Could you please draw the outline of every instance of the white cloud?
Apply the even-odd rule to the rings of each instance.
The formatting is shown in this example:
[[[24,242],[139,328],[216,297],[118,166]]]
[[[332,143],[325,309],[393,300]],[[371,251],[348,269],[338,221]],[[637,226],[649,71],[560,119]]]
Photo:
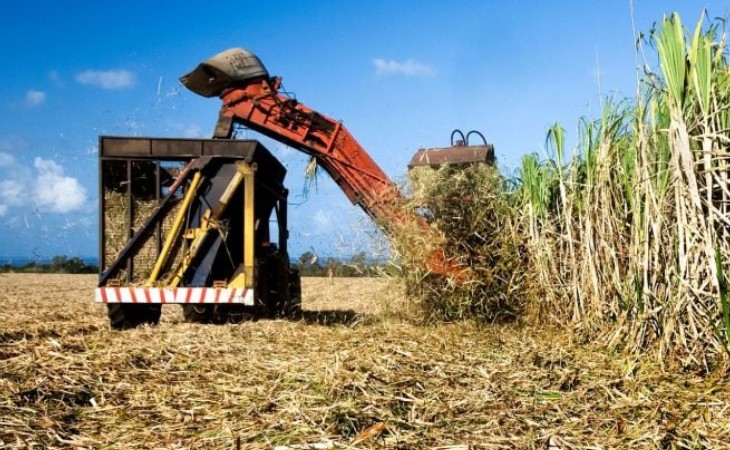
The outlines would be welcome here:
[[[135,83],[135,76],[131,71],[120,69],[113,70],[102,71],[94,70],[87,70],[76,75],[76,81],[82,84],[95,86],[103,89],[112,90],[128,88],[132,87]]]
[[[372,61],[375,67],[376,75],[380,76],[399,75],[411,77],[426,77],[436,75],[436,70],[431,66],[412,59],[408,59],[404,61],[398,61],[390,59],[385,59],[377,58]]]
[[[51,70],[48,75],[49,78],[52,83],[57,87],[63,87],[64,84],[58,71],[56,70]]]
[[[4,213],[7,212],[8,208],[12,206],[19,206],[23,204],[23,199],[28,197],[24,194],[26,190],[23,182],[19,180],[8,179],[0,181],[0,207],[3,209]]]
[[[20,216],[12,216],[14,217],[10,217],[3,223],[8,227],[14,229],[18,229],[22,227],[23,226],[25,222],[25,217],[21,218]]]
[[[86,192],[77,179],[70,177],[64,176],[64,170],[60,165],[51,160],[46,160],[40,157],[36,157],[34,161],[34,165],[38,172],[35,188],[34,195],[37,206],[42,209],[47,209],[53,212],[62,213],[66,213],[80,209],[86,201]]]
[[[15,159],[14,158],[11,154],[3,152],[0,152],[0,167],[9,167],[15,163]]]
[[[0,181],[0,198],[2,198],[6,204],[17,205],[22,203],[22,196],[25,189],[21,182],[17,180],[8,179],[6,180]]]
[[[23,105],[28,108],[32,108],[40,105],[44,103],[46,99],[46,93],[42,91],[36,90],[28,90],[26,93]]]
[[[0,210],[4,216],[13,208],[35,208],[36,212],[67,213],[82,209],[87,201],[86,191],[76,178],[65,176],[63,167],[54,161],[36,157],[32,168],[21,164],[9,154],[0,152]]]

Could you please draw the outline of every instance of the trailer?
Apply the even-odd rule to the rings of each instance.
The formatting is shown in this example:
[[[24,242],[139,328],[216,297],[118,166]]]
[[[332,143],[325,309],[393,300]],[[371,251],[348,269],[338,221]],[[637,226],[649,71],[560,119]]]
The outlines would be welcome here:
[[[123,329],[159,322],[162,304],[181,304],[186,321],[206,323],[222,323],[260,317],[297,317],[301,312],[301,293],[299,272],[291,266],[288,253],[287,204],[288,191],[283,185],[287,169],[257,140],[212,139],[180,139],[101,136],[99,146],[99,251],[100,273],[94,300],[107,305],[111,328]]]

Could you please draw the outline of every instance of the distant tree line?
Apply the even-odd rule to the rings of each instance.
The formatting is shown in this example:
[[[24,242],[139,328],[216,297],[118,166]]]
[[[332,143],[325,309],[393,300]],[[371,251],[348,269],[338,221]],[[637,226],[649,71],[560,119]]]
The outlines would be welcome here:
[[[318,257],[314,252],[309,251],[300,255],[295,262],[302,276],[321,277],[329,276],[342,277],[369,277],[381,275],[385,269],[383,262],[369,260],[366,253],[360,252],[347,259],[328,257],[323,259]],[[98,265],[88,264],[80,257],[55,256],[48,262],[33,261],[20,265],[5,263],[0,266],[0,273],[55,273],[78,274],[98,274]]]
[[[329,257],[323,259],[310,250],[301,254],[296,260],[296,264],[302,276],[319,277],[329,276],[342,277],[367,277],[378,276],[382,274],[384,267],[382,262],[369,260],[365,252],[356,253],[348,259]]]
[[[6,264],[0,265],[0,273],[54,273],[77,274],[87,274],[98,273],[98,266],[94,265],[88,264],[80,257],[54,256],[50,262],[42,262],[34,261],[21,265]]]

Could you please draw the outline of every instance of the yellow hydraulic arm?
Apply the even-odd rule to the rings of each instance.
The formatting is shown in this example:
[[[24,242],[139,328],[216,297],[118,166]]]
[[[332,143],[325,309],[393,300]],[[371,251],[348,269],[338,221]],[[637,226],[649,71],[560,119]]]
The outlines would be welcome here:
[[[254,235],[255,231],[254,204],[254,167],[244,162],[236,163],[237,170],[228,185],[216,204],[204,213],[199,228],[193,229],[188,229],[184,237],[191,240],[187,250],[167,286],[172,287],[178,287],[182,280],[192,261],[201,249],[206,238],[211,231],[219,229],[219,221],[229,204],[230,200],[243,182],[244,186],[244,234],[243,238],[244,246],[244,256],[243,267],[237,271],[229,285],[233,287],[253,287],[254,273]],[[182,206],[174,220],[173,228],[170,232],[148,283],[152,285],[156,282],[160,271],[168,259],[181,225],[186,215],[193,197],[200,184],[200,174],[196,173],[184,198]]]
[[[201,171],[196,171],[184,197],[182,205],[173,222],[172,228],[168,234],[161,252],[151,273],[147,285],[154,286],[158,279],[161,270],[167,262],[172,248],[177,237],[191,202],[194,197],[202,179]]]

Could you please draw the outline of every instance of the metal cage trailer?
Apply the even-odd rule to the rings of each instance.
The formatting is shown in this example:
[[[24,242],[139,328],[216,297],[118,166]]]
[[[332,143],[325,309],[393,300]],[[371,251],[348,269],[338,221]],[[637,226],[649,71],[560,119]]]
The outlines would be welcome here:
[[[101,136],[99,150],[99,182],[100,274],[94,300],[107,304],[111,328],[121,329],[159,322],[162,304],[181,304],[186,321],[207,323],[222,323],[259,317],[296,316],[300,313],[301,298],[299,272],[290,266],[287,248],[287,190],[283,185],[286,169],[260,142],[253,140],[213,139],[175,139]]]

